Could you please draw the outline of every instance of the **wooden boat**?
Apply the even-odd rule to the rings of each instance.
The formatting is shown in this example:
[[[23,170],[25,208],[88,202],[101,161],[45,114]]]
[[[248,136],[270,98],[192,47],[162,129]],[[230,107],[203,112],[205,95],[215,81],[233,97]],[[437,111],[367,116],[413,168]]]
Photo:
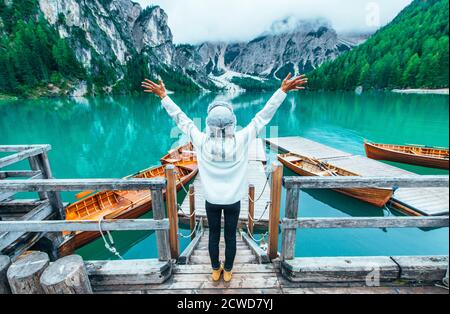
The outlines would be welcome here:
[[[83,220],[98,221],[101,219],[132,219],[137,218],[150,211],[152,205],[150,191],[110,191],[100,192],[93,194],[87,190],[88,196],[72,204],[66,208],[66,220]],[[65,234],[66,238],[60,247],[60,252],[62,256],[72,254],[74,250],[83,246],[97,238],[100,237],[100,232],[77,232]],[[177,179],[177,190],[181,189],[182,185],[185,185],[197,175],[198,169],[194,163],[190,161],[184,166],[182,160],[176,165]],[[165,165],[147,169],[125,178],[165,178]],[[164,189],[163,193],[165,197]]]
[[[443,169],[449,169],[449,149],[441,148],[427,147],[415,145],[397,145],[383,144],[364,142],[367,157],[378,160],[385,160],[428,167]]]
[[[302,176],[360,176],[357,174],[318,160],[292,153],[278,155],[278,158],[281,163],[294,172]],[[357,188],[355,189],[336,189],[336,191],[341,193],[374,205],[378,207],[383,207],[393,196],[393,189],[373,188]]]
[[[165,156],[160,159],[161,164],[164,165],[168,164],[181,165],[184,167],[196,169],[197,167],[197,162],[196,153],[192,144],[193,143],[188,143],[184,145],[175,149],[169,151]]]

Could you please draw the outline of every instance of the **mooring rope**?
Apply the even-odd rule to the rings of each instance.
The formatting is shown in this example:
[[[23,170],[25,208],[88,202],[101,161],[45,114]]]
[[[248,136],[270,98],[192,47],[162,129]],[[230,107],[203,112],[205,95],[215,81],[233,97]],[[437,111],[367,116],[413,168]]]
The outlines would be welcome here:
[[[383,210],[384,211],[386,212],[388,217],[391,216],[391,212],[388,206],[386,205],[384,205]]]
[[[271,203],[271,201],[268,201],[266,204],[265,208],[262,214],[259,219],[256,220],[250,216],[249,217],[250,220],[254,222],[252,223],[257,223],[261,221],[263,218],[269,207]]]
[[[439,284],[435,284],[436,287],[444,289],[449,290],[449,288],[446,284],[445,286],[445,282],[444,281],[444,285]]]
[[[120,254],[116,248],[115,245],[114,240],[111,233],[108,231],[106,231],[107,234],[110,241],[110,243],[109,244],[104,234],[101,225],[103,221],[103,217],[101,217],[98,222],[99,231],[104,242],[104,244],[105,248],[113,254],[117,256],[119,259],[124,260],[124,259]]]
[[[449,278],[448,273],[447,271],[446,277],[443,278],[442,282],[447,290],[449,289]]]
[[[184,235],[180,232],[179,231],[178,236],[182,237],[183,238],[191,238],[193,234],[194,235],[197,232],[199,228],[198,228],[200,224],[199,225],[199,221],[197,221],[195,226],[192,232],[188,235]]]
[[[253,203],[257,203],[262,197],[266,189],[271,176],[269,172],[269,175],[266,176],[266,181],[262,190],[259,196],[256,200],[253,200],[249,195],[249,200]]]
[[[247,227],[247,234],[249,235],[251,239],[257,243],[260,243],[265,240],[265,239],[268,235],[268,231],[263,234],[260,239],[255,239],[254,235],[251,233],[248,227],[248,224]]]
[[[176,170],[175,173],[182,188],[185,192],[188,195],[186,196],[191,196],[195,195],[195,191],[194,193],[190,193],[188,189],[185,186],[182,181],[181,177],[180,177],[178,172]]]
[[[188,214],[184,212],[180,204],[177,203],[178,210],[182,212],[181,213],[189,218],[191,218],[196,214],[196,210],[194,210],[192,214]]]

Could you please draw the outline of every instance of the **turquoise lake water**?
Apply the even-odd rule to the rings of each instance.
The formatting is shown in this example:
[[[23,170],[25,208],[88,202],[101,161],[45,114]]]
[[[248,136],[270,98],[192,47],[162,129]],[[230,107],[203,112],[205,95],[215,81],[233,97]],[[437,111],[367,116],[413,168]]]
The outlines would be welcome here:
[[[54,176],[58,178],[119,178],[156,164],[178,138],[179,134],[156,98],[146,95],[97,98],[0,101],[0,144],[51,144],[50,160]],[[380,142],[406,144],[419,144],[449,147],[449,97],[444,95],[401,95],[388,92],[370,92],[359,96],[352,93],[306,93],[290,95],[269,126],[278,127],[276,133],[267,132],[262,136],[302,136],[351,153],[364,155],[363,140],[367,139]],[[433,230],[412,229],[304,230],[297,232],[297,256],[403,255],[448,254],[448,228]],[[332,191],[302,191],[299,216],[308,217],[380,216],[399,215],[395,211],[379,209]],[[201,96],[189,95],[172,95],[174,99],[190,117],[196,118],[203,127],[208,104],[217,98],[225,98],[234,105],[240,126],[245,126],[262,107],[271,94],[249,94],[232,97],[210,94]],[[115,232],[114,237],[117,248],[126,259],[156,257],[155,236],[153,232]],[[87,259],[114,259],[104,248],[100,239],[77,251]],[[445,171],[392,163],[396,166],[421,174],[449,174]],[[64,201],[74,202],[74,193],[63,193]],[[187,246],[189,240],[181,240],[181,249]],[[270,158],[276,160],[275,152],[269,152]],[[179,193],[180,204],[185,195]],[[295,175],[286,169],[285,175]],[[190,233],[187,229],[181,229],[184,234]],[[152,217],[150,213],[143,217]]]

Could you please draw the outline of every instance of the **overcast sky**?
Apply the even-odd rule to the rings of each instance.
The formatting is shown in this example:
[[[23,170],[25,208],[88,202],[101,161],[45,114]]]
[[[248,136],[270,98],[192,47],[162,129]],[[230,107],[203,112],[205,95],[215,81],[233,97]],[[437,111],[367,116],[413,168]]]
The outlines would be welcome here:
[[[144,6],[151,5],[159,5],[169,14],[169,24],[174,35],[174,42],[179,43],[196,43],[204,41],[216,41],[249,40],[260,34],[269,28],[272,22],[290,16],[307,19],[321,17],[329,19],[338,31],[361,30],[373,29],[386,24],[394,18],[403,8],[413,1],[411,0],[376,0],[372,1],[364,0],[136,0]]]

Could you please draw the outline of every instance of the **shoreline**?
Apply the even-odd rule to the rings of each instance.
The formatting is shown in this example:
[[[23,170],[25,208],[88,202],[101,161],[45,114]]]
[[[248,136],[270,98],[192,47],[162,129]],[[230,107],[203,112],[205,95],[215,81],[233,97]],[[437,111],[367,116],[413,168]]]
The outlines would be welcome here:
[[[0,94],[0,101],[12,101],[28,99],[32,99],[55,98],[71,98],[73,99],[89,97],[95,97],[100,95],[86,95],[82,96],[74,95],[51,95],[53,96],[45,95],[41,95],[37,97],[23,97],[4,94]],[[390,91],[398,94],[408,94],[437,95],[449,95],[449,88],[444,88],[442,89],[394,89]],[[130,95],[126,93],[124,94],[105,94],[109,96],[124,95]],[[167,92],[171,95],[176,93],[172,91]],[[249,91],[248,93],[253,93],[253,91]],[[205,93],[210,93],[209,91]]]
[[[443,89],[396,89],[392,90],[392,92],[402,94],[428,94],[445,95],[449,95],[449,88],[445,88]]]
[[[5,94],[1,94],[0,92],[0,101],[5,101],[18,100],[19,98],[19,97],[7,95]]]

